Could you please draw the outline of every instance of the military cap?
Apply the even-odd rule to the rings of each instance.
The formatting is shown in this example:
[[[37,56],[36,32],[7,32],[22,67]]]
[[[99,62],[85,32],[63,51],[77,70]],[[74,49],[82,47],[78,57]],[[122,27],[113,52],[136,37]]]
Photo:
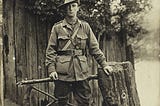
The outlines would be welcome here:
[[[77,2],[76,3],[80,4],[80,0],[64,0],[63,4],[60,5],[59,8],[62,8],[71,3]]]

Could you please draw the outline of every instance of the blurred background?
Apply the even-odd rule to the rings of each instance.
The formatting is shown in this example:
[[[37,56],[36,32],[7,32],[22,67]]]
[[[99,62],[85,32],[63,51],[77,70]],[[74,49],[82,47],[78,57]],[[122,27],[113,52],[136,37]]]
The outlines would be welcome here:
[[[159,7],[160,1],[158,0],[152,0],[152,6],[153,6],[150,12],[146,14],[144,19],[142,22],[143,26],[150,32],[148,33],[143,35],[143,38],[137,42],[135,41],[132,45],[134,49],[135,55],[135,62],[136,76],[137,86],[141,104],[141,106],[160,106],[160,64],[160,13],[160,5]],[[134,43],[137,43],[135,46]],[[138,49],[135,48],[140,48]]]

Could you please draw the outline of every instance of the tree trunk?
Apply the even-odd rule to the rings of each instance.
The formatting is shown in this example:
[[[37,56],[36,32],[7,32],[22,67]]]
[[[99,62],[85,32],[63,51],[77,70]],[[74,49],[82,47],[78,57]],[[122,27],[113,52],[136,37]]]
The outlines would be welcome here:
[[[98,83],[101,90],[102,95],[104,100],[103,106],[140,106],[140,102],[138,96],[137,89],[136,91],[135,74],[135,70],[133,68],[132,64],[129,62],[117,63],[119,62],[113,62],[108,64],[111,65],[113,67],[114,71],[110,76],[108,76],[100,69],[99,68],[98,74],[99,80],[98,78]]]

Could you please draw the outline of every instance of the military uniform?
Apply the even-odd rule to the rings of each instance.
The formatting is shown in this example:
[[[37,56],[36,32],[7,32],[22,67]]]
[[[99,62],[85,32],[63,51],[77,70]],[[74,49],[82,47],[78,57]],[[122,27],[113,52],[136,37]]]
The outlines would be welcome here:
[[[66,19],[65,19],[53,25],[48,45],[46,52],[46,64],[48,68],[49,73],[56,71],[58,74],[58,80],[54,82],[56,86],[55,91],[55,96],[62,100],[63,101],[62,106],[66,106],[64,105],[67,99],[67,94],[72,90],[75,95],[75,100],[77,97],[77,101],[81,104],[77,106],[88,106],[88,99],[89,101],[91,91],[87,80],[89,68],[86,55],[86,51],[89,51],[90,55],[94,56],[94,57],[101,67],[105,67],[107,65],[105,56],[99,48],[99,45],[93,32],[88,23],[84,21],[82,21],[78,19],[77,20],[76,24],[73,26],[67,23]],[[63,50],[63,48],[69,40],[71,41],[70,45],[66,48],[68,49]],[[72,34],[77,30],[76,36],[72,40]]]

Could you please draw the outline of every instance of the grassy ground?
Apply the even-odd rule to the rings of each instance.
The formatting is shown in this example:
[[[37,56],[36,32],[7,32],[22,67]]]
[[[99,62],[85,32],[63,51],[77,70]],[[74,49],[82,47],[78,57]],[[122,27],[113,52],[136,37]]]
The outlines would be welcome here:
[[[7,99],[5,101],[5,105],[3,106],[20,106]]]

